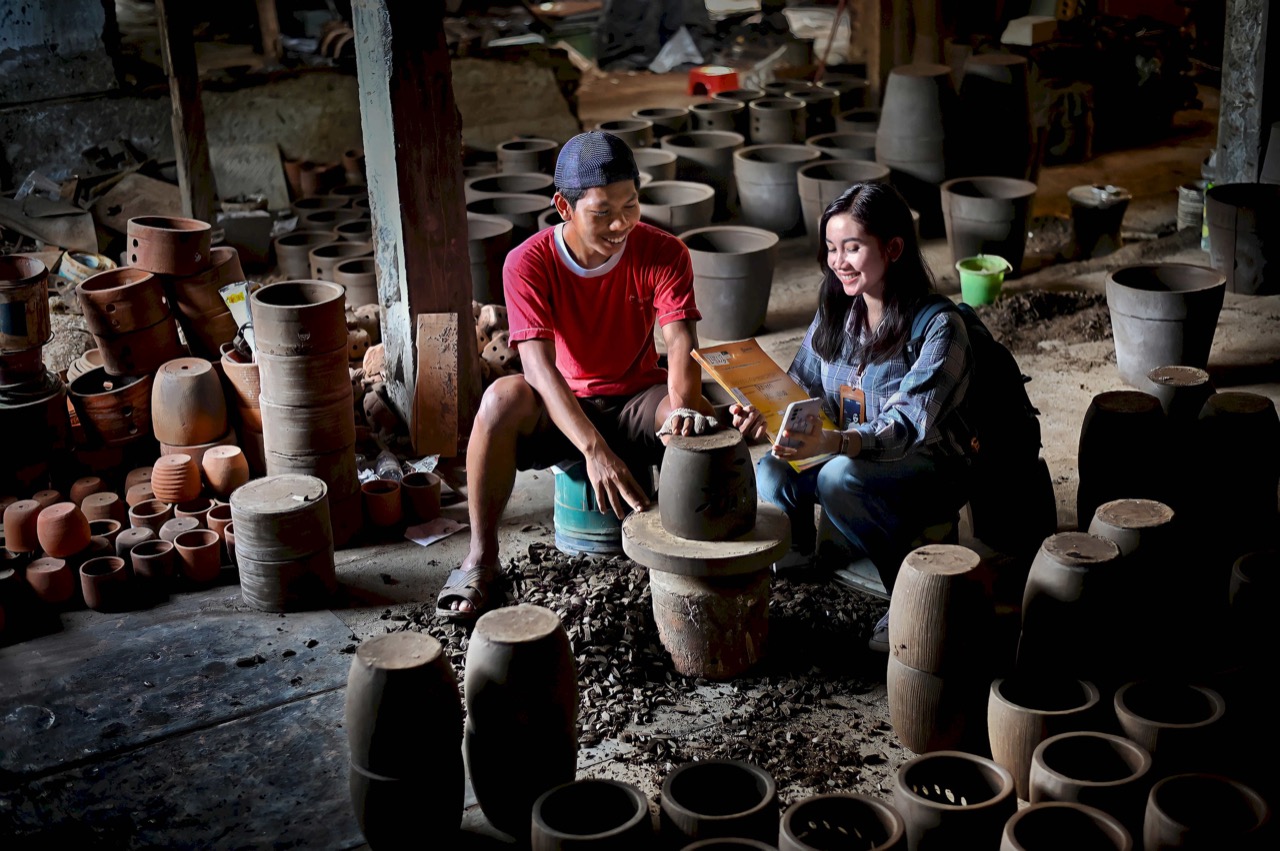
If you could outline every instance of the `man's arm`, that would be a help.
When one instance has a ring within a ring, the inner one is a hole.
[[[672,410],[682,407],[692,408],[708,415],[712,414],[712,408],[702,396],[701,369],[690,353],[697,347],[696,320],[677,320],[661,327],[666,349],[668,365],[668,396]]]
[[[582,453],[586,461],[588,475],[594,489],[598,505],[602,513],[611,510],[621,519],[629,507],[639,511],[647,508],[647,498],[622,461],[608,446],[596,428],[586,416],[564,378],[556,367],[554,342],[546,339],[528,339],[518,345],[525,380],[539,395],[552,421]]]

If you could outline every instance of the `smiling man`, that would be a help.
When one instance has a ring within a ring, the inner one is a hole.
[[[541,231],[510,252],[503,271],[512,346],[517,346],[524,373],[500,378],[485,392],[468,446],[467,475],[471,537],[469,554],[457,570],[452,571],[437,600],[437,615],[454,620],[472,620],[492,603],[492,587],[498,575],[498,522],[510,497],[517,469],[539,469],[583,459],[600,510],[618,516],[647,507],[648,497],[620,455],[635,463],[659,463],[666,436],[701,432],[713,425],[708,418],[711,408],[701,395],[701,371],[689,354],[697,345],[691,260],[685,245],[676,237],[640,222],[638,170],[629,146],[612,134],[594,131],[575,136],[562,147],[555,171],[555,203],[563,223]],[[656,321],[667,349],[668,369],[660,368],[653,332]]]

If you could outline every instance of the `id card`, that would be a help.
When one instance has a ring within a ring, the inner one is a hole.
[[[840,430],[847,430],[855,425],[866,423],[865,396],[864,391],[860,388],[854,388],[847,385],[842,385],[839,390],[841,399],[840,422]]]

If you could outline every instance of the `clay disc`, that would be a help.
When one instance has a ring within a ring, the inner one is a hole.
[[[1171,522],[1174,516],[1173,510],[1166,505],[1157,501],[1145,499],[1121,499],[1102,504],[1096,510],[1096,517],[1099,521],[1120,529],[1142,529],[1162,526]]]
[[[673,535],[663,527],[659,511],[655,509],[630,514],[622,523],[622,541],[624,553],[635,562],[650,569],[697,577],[734,575],[754,572],[765,568],[783,556],[790,546],[789,520],[782,511],[771,505],[759,505],[754,530],[740,537],[722,541],[697,541]]]
[[[1120,558],[1119,546],[1108,539],[1081,532],[1064,532],[1053,535],[1044,541],[1042,548],[1047,556],[1065,566],[1087,567]]]

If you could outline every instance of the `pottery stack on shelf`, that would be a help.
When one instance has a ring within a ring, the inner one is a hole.
[[[334,542],[330,516],[329,489],[323,481],[313,476],[285,474],[255,479],[236,489],[230,496],[231,524],[235,530],[235,556],[239,571],[241,590],[245,602],[258,610],[277,612],[315,608],[327,604],[337,587],[334,560]]]
[[[245,277],[237,250],[228,246],[218,246],[211,249],[209,265],[194,275],[173,277],[168,283],[187,342],[193,352],[207,359],[217,359],[222,344],[232,342],[238,330],[237,324],[220,292],[221,288],[232,283],[244,281]]]
[[[348,366],[347,332],[343,289],[334,283],[317,281],[286,281],[261,287],[250,296],[260,380],[259,406],[262,417],[267,475],[298,474],[319,477],[327,486],[327,500],[332,522],[332,540],[339,548],[349,542],[362,523],[361,495],[356,474],[354,402]]]

